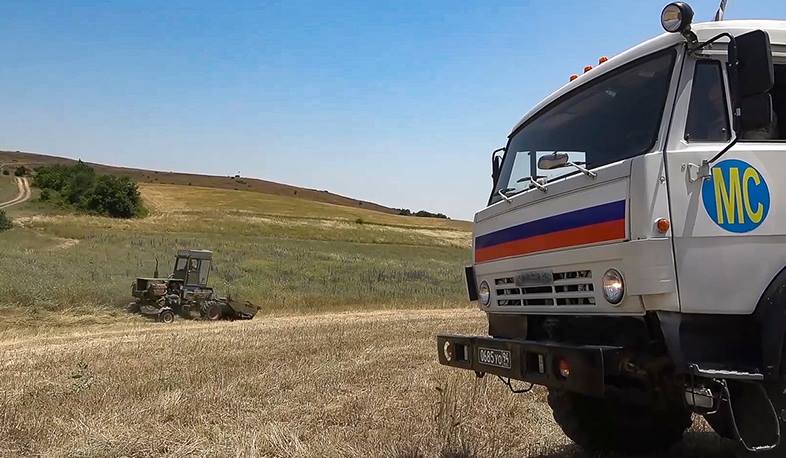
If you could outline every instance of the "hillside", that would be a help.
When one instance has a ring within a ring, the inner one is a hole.
[[[242,177],[238,179],[226,176],[216,176],[175,172],[155,171],[107,165],[87,162],[100,173],[104,174],[121,175],[129,176],[139,183],[186,185],[235,190],[242,190],[282,196],[294,197],[307,200],[351,207],[362,208],[390,214],[396,214],[397,210],[371,202],[359,200],[325,191],[305,188],[253,178]],[[54,164],[73,164],[75,159],[15,151],[0,151],[0,166],[15,167],[21,165],[31,167]]]

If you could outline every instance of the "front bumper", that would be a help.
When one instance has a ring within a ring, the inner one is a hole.
[[[440,364],[474,371],[478,373],[487,373],[557,389],[601,397],[606,393],[606,378],[620,374],[619,364],[622,348],[607,346],[584,346],[476,336],[441,335],[437,337],[437,350]],[[481,349],[488,355],[490,350],[501,350],[509,358],[502,358],[494,364],[481,362],[480,353]],[[559,375],[559,360],[565,360],[570,368],[570,374],[567,378]]]

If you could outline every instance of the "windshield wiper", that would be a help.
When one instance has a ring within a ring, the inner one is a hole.
[[[517,183],[521,183],[527,181],[533,186],[537,188],[543,192],[547,192],[547,187],[542,184],[539,180],[546,177],[538,176],[534,178],[530,176],[526,176],[517,180]]]
[[[577,162],[567,161],[566,164],[572,166],[585,175],[589,177],[593,178],[597,177],[597,173],[593,171],[589,170],[581,165],[582,164],[586,164],[586,162]]]

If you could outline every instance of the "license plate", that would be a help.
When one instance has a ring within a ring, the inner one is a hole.
[[[535,286],[549,286],[553,284],[553,273],[549,270],[545,270],[543,271],[527,271],[518,273],[515,277],[515,284],[520,287]]]
[[[478,348],[479,358],[479,362],[484,365],[498,367],[507,369],[511,369],[511,352],[507,350],[492,349],[484,348]]]

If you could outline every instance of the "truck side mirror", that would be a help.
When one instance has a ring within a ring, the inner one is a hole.
[[[735,105],[735,112],[739,122],[738,130],[747,131],[754,129],[766,128],[771,125],[773,109],[771,96],[769,92],[774,84],[774,68],[772,60],[770,40],[768,34],[760,29],[736,37],[733,43],[729,47],[730,77],[736,90],[733,98]]]
[[[498,180],[501,172],[503,156],[498,153],[504,153],[506,148],[500,148],[493,151],[492,154],[492,175],[493,185],[496,186]]]
[[[768,34],[761,30],[756,30],[736,37],[736,54],[739,95],[742,99],[752,96],[769,92],[774,84],[774,69],[772,60],[770,40]]]
[[[740,126],[743,132],[748,132],[752,130],[761,129],[771,126],[773,119],[773,102],[770,94],[764,93],[747,97],[740,100]]]

